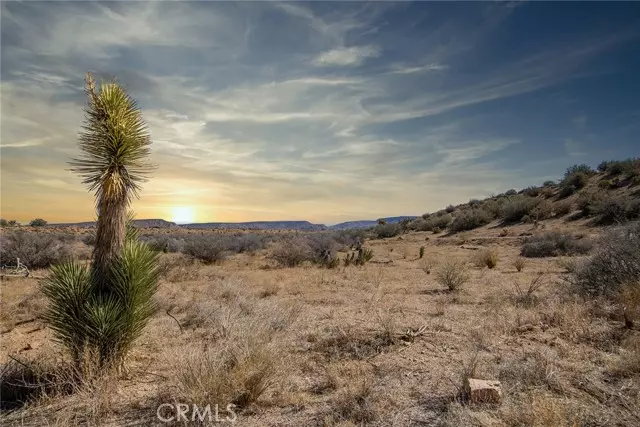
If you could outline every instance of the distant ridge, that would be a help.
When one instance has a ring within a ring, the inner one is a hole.
[[[179,224],[161,219],[137,219],[133,221],[134,226],[138,228],[174,228],[197,229],[236,229],[259,230],[289,230],[312,231],[356,229],[374,227],[378,222],[378,220],[364,220],[343,222],[332,226],[327,226],[323,224],[315,224],[308,221],[262,221],[240,222],[236,223],[230,222],[218,222]],[[66,227],[91,228],[97,226],[95,221],[88,222],[48,224],[51,227]],[[405,219],[412,219],[417,218],[414,216],[399,216],[383,218],[387,223],[397,223]]]
[[[274,230],[289,230],[318,231],[325,230],[329,227],[323,224],[314,224],[307,221],[254,221],[252,222],[229,223],[217,222],[204,223],[184,224],[179,226],[183,228],[196,229],[244,229],[265,230],[269,229]]]
[[[377,225],[379,220],[361,220],[359,221],[350,221],[337,224],[329,227],[329,229],[334,230],[356,229],[359,228],[368,228]],[[416,218],[416,216],[398,216],[394,217],[379,218],[388,223],[397,223],[405,219],[411,220]]]

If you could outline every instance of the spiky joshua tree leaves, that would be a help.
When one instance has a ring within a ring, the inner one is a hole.
[[[68,349],[80,369],[89,358],[102,369],[119,368],[132,344],[140,334],[155,309],[153,301],[158,279],[157,254],[137,239],[137,234],[130,224],[132,217],[128,212],[131,199],[138,196],[140,186],[153,168],[148,162],[150,151],[150,137],[136,103],[116,81],[103,83],[98,90],[92,77],[89,73],[86,80],[87,106],[85,110],[85,121],[78,141],[82,156],[71,161],[72,171],[78,173],[95,197],[98,216],[96,234],[96,242],[90,268],[72,261],[52,267],[51,275],[42,282],[42,291],[50,302],[44,317],[57,339]]]

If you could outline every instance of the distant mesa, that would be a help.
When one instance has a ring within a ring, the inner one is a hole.
[[[175,228],[179,227],[176,223],[167,221],[162,219],[137,219],[133,221],[133,225],[138,228]],[[54,227],[66,227],[91,228],[96,226],[96,221],[91,221],[89,222],[69,223],[49,224],[49,226]]]
[[[264,230],[291,230],[314,231],[319,231],[326,230],[328,227],[322,224],[314,224],[307,221],[255,221],[253,222],[227,223],[218,222],[185,224],[180,226],[184,228],[195,229],[241,229]]]

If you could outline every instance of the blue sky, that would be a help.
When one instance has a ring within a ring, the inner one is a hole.
[[[2,216],[26,220],[38,215],[56,221],[88,220],[93,218],[93,201],[65,163],[77,153],[76,142],[82,119],[84,73],[90,70],[102,76],[115,75],[140,102],[154,142],[152,160],[160,166],[134,205],[139,217],[171,217],[175,207],[191,209],[197,221],[226,221],[300,219],[329,223],[366,218],[421,213],[495,193],[557,179],[568,165],[639,155],[640,118],[640,3],[632,2],[508,2],[373,2],[293,2],[129,2],[107,3],[71,2],[2,2],[1,55]]]

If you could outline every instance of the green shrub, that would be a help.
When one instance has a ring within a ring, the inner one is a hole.
[[[456,211],[456,207],[452,205],[448,205],[445,209],[446,212],[449,213],[454,213],[452,212]]]
[[[505,223],[512,223],[520,221],[526,215],[530,215],[533,210],[538,204],[540,200],[536,198],[520,195],[522,196],[513,196],[507,199],[507,200],[502,206],[501,213],[500,215]]]
[[[423,246],[421,246],[419,250],[419,259],[422,259],[424,257],[425,247]]]
[[[344,266],[346,267],[352,265],[359,266],[363,266],[373,258],[373,250],[361,247],[357,250],[348,254],[347,255],[344,260]]]
[[[547,219],[553,216],[554,209],[553,205],[550,201],[546,200],[540,200],[536,206],[531,210],[529,216],[535,220],[538,221]]]
[[[462,231],[471,230],[487,224],[491,222],[493,218],[491,214],[485,210],[480,208],[469,209],[459,212],[457,216],[453,220],[449,226],[449,230],[454,233]]]
[[[541,192],[541,188],[532,186],[526,188],[521,192],[526,196],[533,197],[537,197]]]
[[[47,225],[47,221],[41,218],[37,218],[30,221],[29,225],[33,227],[38,227],[45,226]]]
[[[515,189],[511,189],[507,191],[503,194],[506,196],[513,196],[517,194],[517,191]]]
[[[563,181],[562,186],[565,187],[573,187],[578,190],[584,188],[588,184],[589,180],[589,174],[578,172],[573,174],[566,177]]]
[[[588,261],[584,263],[577,268],[573,282],[579,292],[592,296],[615,296],[622,286],[640,286],[640,235],[640,223],[636,222],[609,230],[597,241],[593,254]]]
[[[4,219],[0,219],[0,227],[7,227],[8,225],[8,221]]]
[[[543,183],[544,188],[545,187],[549,187],[554,186],[556,185],[555,181],[548,180]]]
[[[547,232],[547,233],[529,238],[524,244],[521,249],[521,255],[525,257],[553,257],[563,255],[563,256],[580,255],[588,253],[591,249],[593,245],[591,241],[587,239],[580,239],[570,234],[557,232]]]

